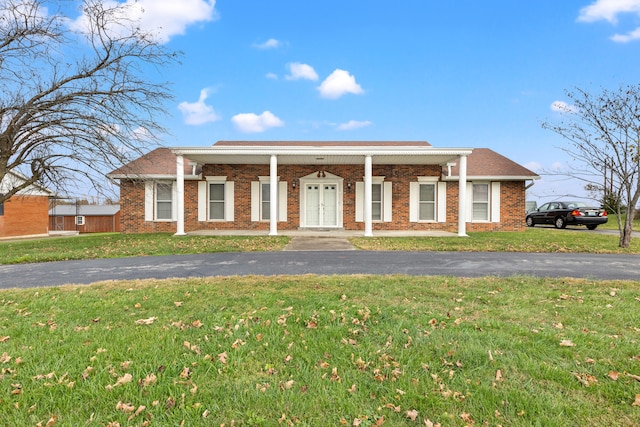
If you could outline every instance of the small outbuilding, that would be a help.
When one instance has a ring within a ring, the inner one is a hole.
[[[50,230],[57,232],[66,231],[76,231],[80,233],[120,232],[120,205],[84,205],[67,204],[63,205],[57,205],[49,210],[49,224]]]
[[[46,236],[48,231],[48,222],[47,213],[50,198],[54,197],[54,192],[38,184],[31,184],[19,191],[4,202],[0,202],[0,239],[7,238],[14,238]],[[24,184],[28,178],[17,172],[9,171],[0,183],[0,194],[8,194],[12,189]]]

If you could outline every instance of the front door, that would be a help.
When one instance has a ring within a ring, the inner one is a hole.
[[[310,183],[305,186],[306,194],[306,225],[309,227],[333,227],[337,226],[337,184],[333,183]]]

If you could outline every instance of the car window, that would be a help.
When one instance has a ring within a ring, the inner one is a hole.
[[[549,204],[547,203],[545,204],[543,204],[539,209],[539,211],[545,211],[549,209]]]
[[[559,209],[558,208],[558,204],[556,203],[550,203],[549,206],[549,210]]]

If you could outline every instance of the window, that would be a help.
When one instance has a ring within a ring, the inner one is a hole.
[[[472,187],[472,193],[473,191],[472,199],[472,220],[479,221],[489,221],[489,183],[474,183]]]
[[[372,186],[372,221],[382,221],[383,201],[383,187],[382,183],[373,183]]]
[[[75,219],[75,224],[79,226],[84,226],[85,224],[85,216],[76,216]]]
[[[225,183],[209,183],[209,220],[225,220]]]
[[[435,183],[433,184],[419,184],[419,221],[435,221],[436,195],[436,187]]]
[[[265,221],[270,220],[270,183],[261,183],[261,205],[260,203],[261,210],[260,215],[260,219]]]
[[[173,191],[171,183],[156,183],[156,220],[172,220],[172,195]]]

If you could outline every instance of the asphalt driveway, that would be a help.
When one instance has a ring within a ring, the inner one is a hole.
[[[204,254],[54,262],[50,263],[0,266],[0,288],[54,286],[69,284],[87,284],[99,281],[118,280],[178,278],[217,276],[267,275],[340,274],[374,274],[379,275],[402,274],[421,276],[442,275],[469,277],[523,275],[541,277],[570,277],[615,280],[640,280],[640,255],[608,255],[553,253],[443,252],[318,251],[283,252],[240,253],[214,253]]]

